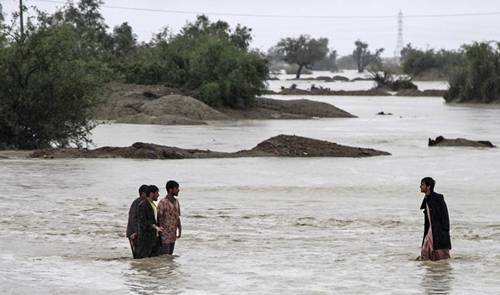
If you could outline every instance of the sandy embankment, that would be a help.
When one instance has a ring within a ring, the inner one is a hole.
[[[147,124],[180,125],[187,125],[206,124],[205,121],[220,120],[259,119],[306,119],[314,117],[335,118],[340,117],[349,118],[355,116],[330,104],[302,99],[288,101],[263,98],[257,98],[254,107],[245,110],[224,108],[215,109],[192,97],[180,94],[179,90],[159,85],[143,85],[110,83],[96,112],[96,120],[110,120],[120,123]]]

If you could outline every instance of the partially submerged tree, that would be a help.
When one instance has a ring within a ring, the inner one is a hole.
[[[453,67],[461,63],[462,53],[457,51],[443,49],[436,51],[433,49],[422,50],[415,48],[410,44],[408,44],[401,50],[401,67],[403,72],[417,78],[432,79],[447,79]]]
[[[360,73],[364,72],[367,66],[372,65],[376,66],[380,66],[382,62],[380,56],[384,49],[382,48],[377,49],[373,54],[368,49],[368,44],[361,41],[360,39],[355,42],[355,48],[352,55],[356,62],[358,71]]]
[[[408,76],[401,75],[397,75],[389,69],[382,69],[377,70],[371,70],[370,73],[373,80],[375,81],[377,89],[383,89],[393,91],[398,91],[404,89],[412,89],[416,90],[417,86],[412,82],[412,78]]]
[[[276,47],[283,55],[285,61],[292,64],[296,64],[299,66],[296,75],[296,79],[300,78],[301,72],[304,67],[310,67],[316,62],[322,60],[328,53],[328,39],[322,38],[314,39],[307,35],[301,35],[297,38],[287,38],[280,40]]]
[[[476,42],[470,45],[465,45],[462,47],[463,53],[462,63],[454,67],[451,71],[449,82],[450,85],[449,90],[444,97],[447,102],[468,102],[491,103],[500,101],[500,43]]]

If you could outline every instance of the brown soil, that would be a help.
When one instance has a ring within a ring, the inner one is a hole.
[[[451,139],[447,139],[442,136],[439,136],[434,140],[430,138],[429,137],[428,146],[451,146],[458,147],[456,146],[469,147],[480,147],[493,148],[497,146],[493,145],[490,141],[475,141],[462,138]]]
[[[443,97],[444,95],[447,91],[445,90],[426,90],[422,91],[415,89],[405,89],[397,92],[396,96],[409,96],[413,97],[418,96],[432,96]]]
[[[287,88],[275,94],[284,95],[323,95],[334,96],[338,95],[343,96],[392,96],[389,92],[380,89],[360,90],[351,91],[339,90],[330,90],[329,88],[325,88],[319,87],[321,88],[313,88],[310,90],[306,90],[294,88]]]
[[[205,121],[216,120],[257,119],[305,119],[315,117],[355,117],[350,114],[329,104],[307,100],[288,101],[263,98],[257,98],[255,107],[245,110],[225,108],[215,109],[192,97],[179,94],[179,90],[157,85],[142,85],[113,83],[108,85],[102,104],[98,107],[96,119],[101,120],[113,120],[119,123],[175,125],[187,125],[206,124]]]
[[[297,136],[283,135],[278,135],[262,142],[250,150],[244,150],[233,153],[227,153],[207,150],[189,149],[178,148],[146,143],[135,143],[129,147],[103,147],[92,150],[71,148],[47,149],[34,151],[30,156],[36,158],[123,158],[146,159],[181,159],[204,158],[223,158],[246,157],[364,157],[384,155],[390,155],[390,153],[371,149],[345,146],[330,142]]]

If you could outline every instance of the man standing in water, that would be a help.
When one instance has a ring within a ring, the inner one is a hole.
[[[137,220],[137,213],[138,207],[141,201],[145,199],[146,195],[147,185],[144,184],[139,187],[139,197],[134,200],[130,207],[126,235],[129,240],[129,243],[131,247],[132,253],[134,258],[136,258],[137,239],[138,235]]]
[[[157,208],[154,201],[157,201],[159,194],[159,189],[154,185],[149,185],[146,191],[146,198],[139,203],[138,210],[138,237],[136,258],[142,258],[156,256],[158,255],[159,246],[159,234],[162,230],[157,224]]]
[[[425,260],[429,259],[433,261],[450,258],[449,250],[451,249],[451,243],[449,229],[450,231],[448,210],[442,194],[434,193],[435,180],[430,177],[426,177],[421,180],[420,189],[425,195],[421,205],[420,209],[424,210],[424,234],[421,251],[421,258]]]
[[[170,180],[166,184],[167,195],[158,203],[158,223],[162,229],[160,255],[165,254],[173,255],[173,253],[176,239],[181,237],[182,228],[180,218],[180,205],[177,198],[179,191],[179,185],[176,181]]]

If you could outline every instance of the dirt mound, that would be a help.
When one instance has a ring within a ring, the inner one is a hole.
[[[149,115],[158,116],[164,115],[166,114],[179,116],[194,120],[223,120],[228,119],[227,116],[212,108],[197,99],[188,96],[174,95],[168,95],[144,104],[141,109],[142,113]]]
[[[321,102],[313,101],[305,99],[291,100],[277,100],[265,98],[258,98],[256,101],[256,108],[264,108],[270,110],[278,111],[280,112],[301,115],[308,117],[323,117],[327,118],[336,117],[343,117],[347,118],[356,116],[349,113],[330,104]]]
[[[335,81],[339,81],[346,82],[350,81],[349,78],[348,78],[344,76],[336,75],[332,77],[332,80]]]
[[[114,120],[125,123],[144,124],[204,124],[203,120],[223,120],[228,118],[225,115],[212,108],[200,101],[192,97],[179,94],[179,91],[175,89],[157,85],[149,85],[121,84],[115,83],[109,85],[102,103],[97,110],[96,119],[103,120]]]
[[[179,94],[179,90],[157,85],[142,85],[113,83],[108,86],[105,97],[98,109],[96,119],[101,120],[113,120],[119,123],[177,125],[186,125],[207,124],[203,121],[218,120],[251,119],[306,119],[314,117],[355,117],[350,114],[329,104],[306,100],[294,101],[277,100],[262,98],[256,98],[254,107],[247,109],[239,109],[221,108],[215,109],[192,97]]]
[[[342,90],[331,90],[330,88],[326,88],[321,86],[317,87],[313,85],[310,90],[299,89],[295,87],[284,88],[277,94],[282,95],[315,95],[338,96],[336,95],[345,96],[391,96],[391,94],[385,90],[381,89],[359,90],[350,91]]]
[[[493,148],[497,146],[493,145],[490,141],[475,141],[462,138],[451,139],[447,139],[442,136],[438,136],[435,140],[429,138],[428,142],[428,146],[453,146],[458,147],[456,146],[469,147],[480,147]]]
[[[148,115],[141,113],[132,115],[119,118],[119,119],[115,120],[115,123],[140,124],[163,125],[202,125],[207,124],[203,121],[199,120],[193,120],[182,116],[170,115],[166,115],[154,116]]]
[[[135,143],[131,146],[127,147],[103,147],[92,150],[86,149],[64,148],[37,150],[30,155],[34,158],[122,158],[145,159],[181,159],[204,158],[223,158],[246,157],[363,157],[385,155],[390,155],[389,153],[372,149],[352,147],[339,145],[335,143],[303,137],[286,135],[278,135],[262,142],[250,150],[244,150],[233,153],[218,152],[209,150],[185,149],[147,143]]]
[[[409,96],[413,97],[418,96],[432,96],[443,97],[444,95],[447,91],[445,90],[427,90],[421,91],[417,89],[405,89],[398,91],[395,96]]]
[[[229,155],[225,153],[214,152],[207,150],[189,149],[185,149],[154,144],[137,142],[128,147],[103,147],[92,150],[87,149],[65,148],[37,150],[31,156],[34,158],[122,158],[145,159],[173,159],[196,158],[215,158]]]
[[[240,151],[239,154],[253,154],[263,156],[290,157],[363,157],[385,155],[391,155],[389,153],[372,149],[345,146],[326,141],[303,137],[287,135],[278,135],[262,142],[252,149],[248,151]]]

